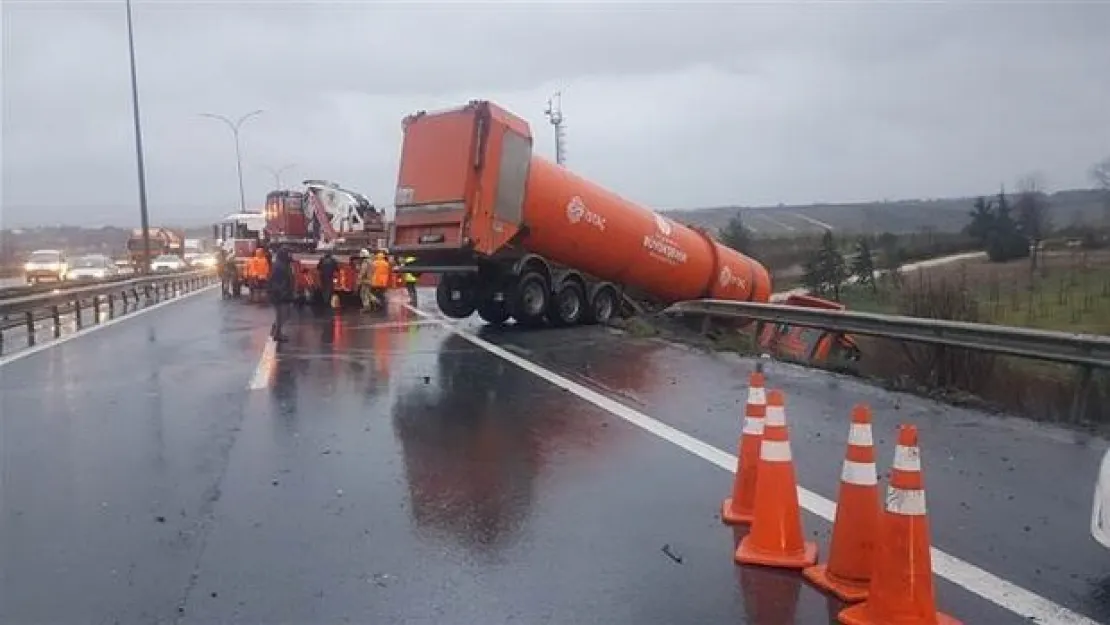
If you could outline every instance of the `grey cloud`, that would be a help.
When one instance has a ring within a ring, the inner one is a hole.
[[[268,113],[244,126],[244,169],[250,200],[258,203],[273,181],[261,166],[299,163],[289,177],[332,177],[363,190],[384,204],[391,198],[403,114],[487,96],[531,121],[539,150],[550,153],[552,140],[542,115],[543,100],[554,88],[565,87],[572,167],[623,194],[659,207],[862,199],[982,192],[1031,170],[1041,170],[1052,187],[1082,185],[1088,164],[1109,153],[1110,67],[1110,6],[1087,3],[999,4],[916,3],[627,5],[607,4],[410,5],[309,2],[167,2],[135,0],[135,19],[150,197],[156,220],[209,219],[236,206],[238,197],[230,132],[196,113],[209,110],[231,116],[262,107]],[[6,224],[38,221],[131,222],[136,204],[123,2],[8,2],[3,3],[3,220]]]

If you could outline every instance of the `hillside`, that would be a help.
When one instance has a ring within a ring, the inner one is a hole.
[[[965,226],[975,197],[930,200],[911,200],[846,204],[823,204],[769,207],[745,207],[735,206],[661,211],[677,221],[716,230],[724,227],[737,211],[741,211],[744,224],[758,237],[786,237],[820,233],[828,227],[836,232],[907,233],[929,228],[939,232],[957,232]],[[1050,194],[1052,225],[1062,227],[1079,221],[1090,224],[1100,223],[1104,211],[1099,190],[1067,190]]]

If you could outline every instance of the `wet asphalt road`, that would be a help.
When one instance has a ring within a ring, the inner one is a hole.
[[[298,316],[274,363],[259,362],[271,318],[266,308],[222,301],[210,291],[0,367],[0,455],[4,477],[0,514],[0,623],[719,623],[827,623],[837,606],[793,575],[732,565],[734,536],[716,517],[731,475],[398,306],[385,315]],[[1110,555],[1088,537],[1091,488],[1105,441],[890,394],[848,380],[770,363],[769,384],[784,389],[800,483],[833,500],[852,402],[869,401],[875,412],[881,472],[889,468],[894,424],[906,420],[920,425],[934,546],[1098,621],[1110,622]],[[628,337],[601,327],[554,331],[481,333],[488,340],[726,451],[734,451],[750,362]],[[938,598],[943,609],[969,623],[1029,622],[938,577]],[[806,512],[804,522],[827,556],[828,523]]]

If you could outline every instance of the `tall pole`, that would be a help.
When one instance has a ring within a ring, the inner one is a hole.
[[[137,85],[137,76],[134,47],[131,4],[130,0],[126,0],[127,29],[129,50],[131,90],[135,133],[136,157],[142,238],[143,242],[143,259],[139,268],[145,275],[150,272],[151,252],[146,187],[139,103]]]
[[[548,100],[545,114],[554,128],[556,143],[555,147],[556,153],[556,163],[560,165],[565,165],[566,150],[565,141],[565,130],[564,119],[561,107],[561,91],[557,91]]]
[[[268,166],[262,166],[274,177],[274,181],[276,190],[283,190],[283,187],[281,179],[281,174],[289,169],[293,168],[297,164],[291,163],[275,169]]]
[[[200,116],[216,119],[225,123],[231,130],[234,137],[238,180],[240,199],[240,212],[245,212],[245,197],[242,170],[240,140],[240,129],[243,123],[252,117],[260,114],[264,111],[260,109],[246,114],[235,121],[221,115],[209,113],[201,113]]]

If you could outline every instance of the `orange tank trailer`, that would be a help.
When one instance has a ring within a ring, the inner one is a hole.
[[[707,297],[719,299],[765,302],[771,295],[771,278],[760,263],[718,243],[705,233],[677,223],[532,153],[532,137],[527,122],[490,102],[474,101],[463,107],[435,113],[417,113],[406,118],[395,202],[397,212],[392,252],[416,257],[413,272],[440,274],[436,302],[447,316],[464,319],[476,310],[487,322],[500,323],[511,317],[525,325],[603,322],[616,312],[624,297],[648,306]]]

